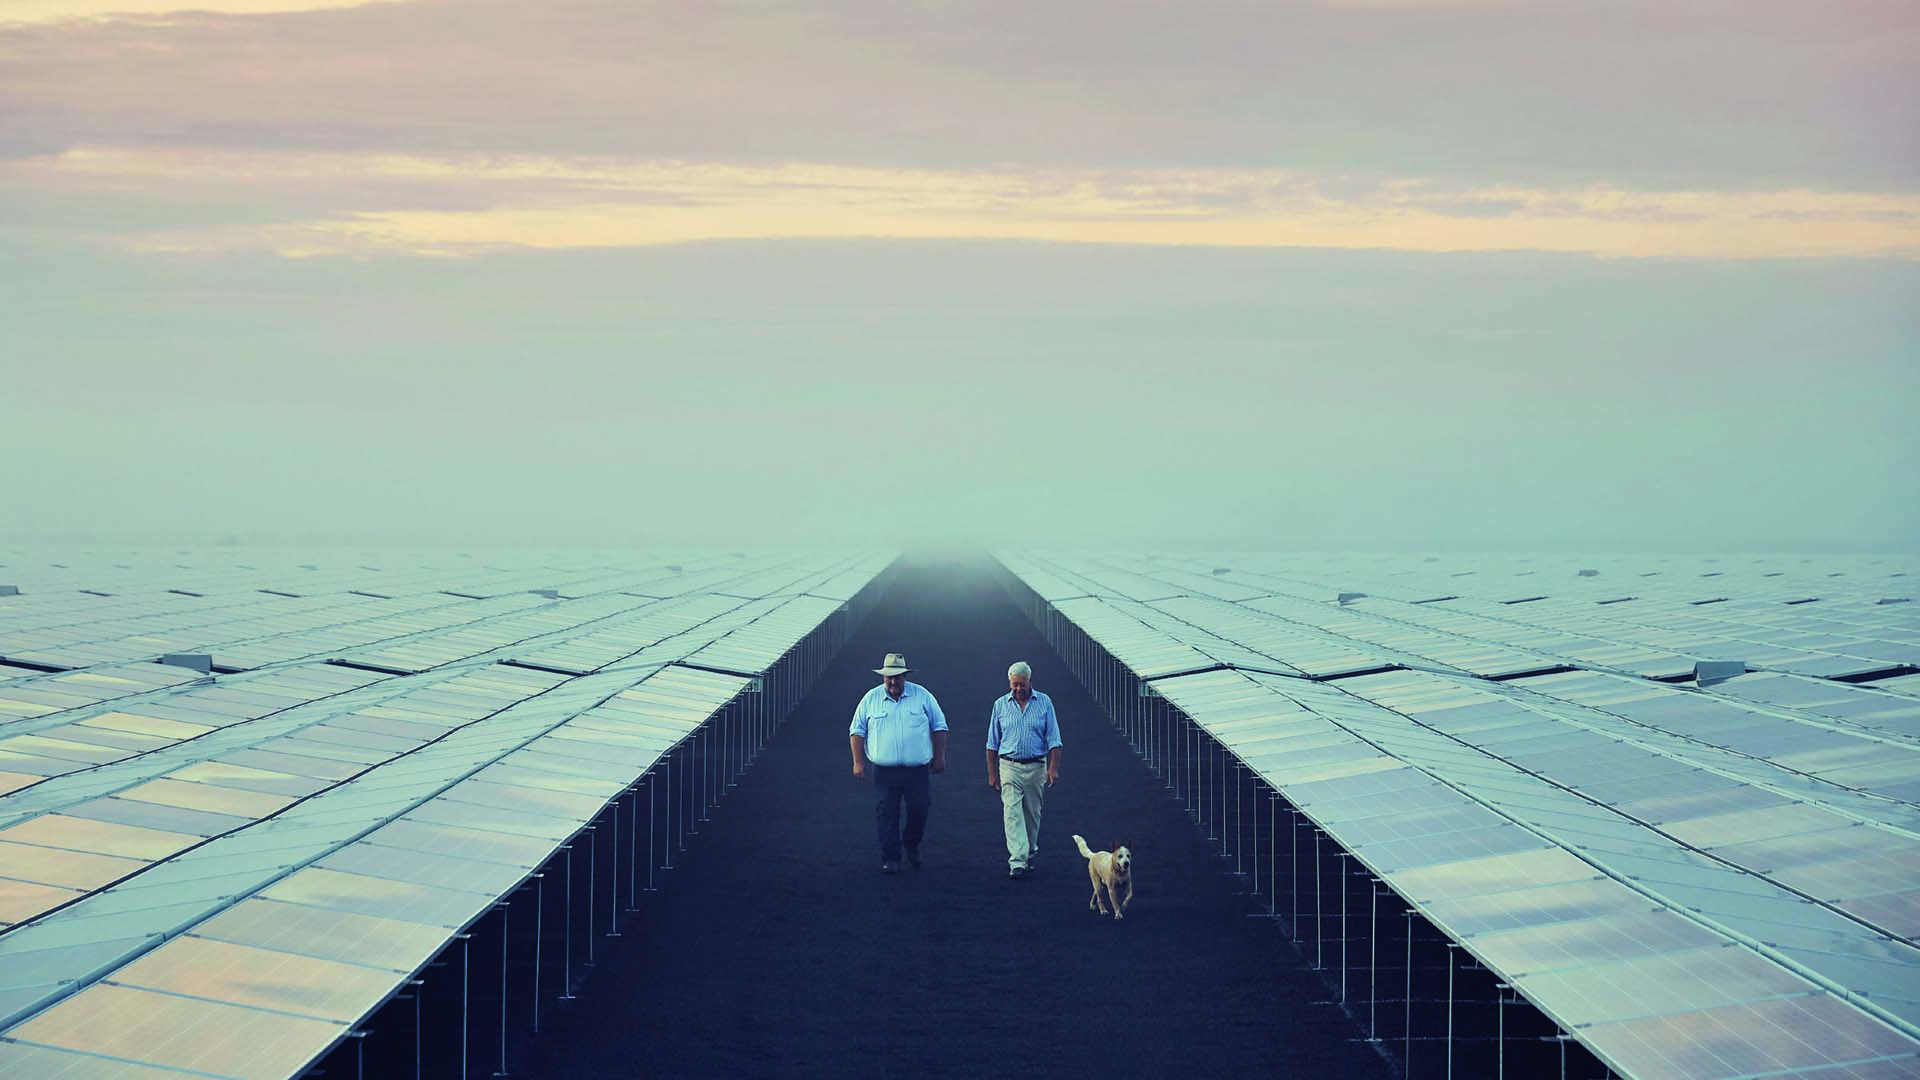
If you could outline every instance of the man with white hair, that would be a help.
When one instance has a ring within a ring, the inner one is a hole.
[[[986,743],[987,783],[1001,795],[1010,879],[1021,880],[1033,873],[1039,848],[1039,833],[1044,792],[1058,781],[1062,743],[1054,707],[1048,695],[1032,690],[1032,670],[1026,662],[1015,662],[1007,671],[1010,693],[996,700],[991,710]]]
[[[876,796],[876,818],[882,874],[897,873],[903,849],[908,863],[918,869],[922,864],[920,849],[931,804],[930,774],[945,771],[948,724],[934,696],[923,687],[904,678],[910,670],[902,653],[887,653],[881,668],[874,669],[883,681],[864,695],[854,712],[850,729],[852,773],[857,780],[873,776]],[[906,808],[904,829],[901,820],[902,803]]]

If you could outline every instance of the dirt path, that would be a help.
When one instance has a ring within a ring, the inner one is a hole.
[[[1043,640],[977,567],[915,564],[702,828],[570,1007],[556,1012],[513,1073],[531,1077],[808,1077],[976,1075],[1007,1067],[1058,1076],[1232,1076],[1365,1079],[1388,1074],[1277,929],[1258,917],[1201,833],[1134,754]],[[952,726],[950,770],[936,778],[923,870],[879,874],[869,787],[850,778],[846,726],[885,651],[905,651],[919,681],[939,698]],[[989,702],[1005,690],[1005,666],[1023,658],[1058,706],[1065,745],[1062,781],[1046,799],[1040,872],[1021,883],[1007,879],[997,796],[985,784],[983,739]],[[1069,838],[1077,831],[1099,846],[1116,835],[1132,841],[1140,885],[1127,920],[1115,922],[1087,911],[1088,879]]]

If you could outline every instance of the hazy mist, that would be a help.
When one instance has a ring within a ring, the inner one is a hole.
[[[1287,548],[1855,549],[1911,547],[1920,525],[1911,487],[1920,452],[1911,410],[1919,391],[1912,264],[1609,262],[1574,257],[1198,251],[845,242],[714,244],[635,252],[522,254],[471,262],[237,264],[193,262],[138,273],[108,260],[15,249],[4,265],[8,418],[0,442],[5,536],[19,540],[318,541],[597,546],[688,540],[773,543],[1188,543]]]

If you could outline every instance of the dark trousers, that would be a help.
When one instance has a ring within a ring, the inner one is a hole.
[[[873,768],[875,792],[875,813],[880,853],[883,861],[899,862],[903,846],[916,850],[923,837],[931,803],[929,766],[875,766]],[[904,832],[901,823],[901,807],[904,802],[906,812]]]

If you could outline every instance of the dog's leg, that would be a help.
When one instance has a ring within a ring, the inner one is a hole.
[[[1123,899],[1116,902],[1115,918],[1121,918],[1126,907],[1130,903],[1133,893],[1133,879],[1130,872],[1125,881],[1125,894]]]
[[[1090,866],[1089,871],[1090,880],[1092,884],[1092,895],[1088,905],[1089,910],[1094,910],[1103,915],[1107,912],[1101,904],[1101,882],[1099,876]]]

